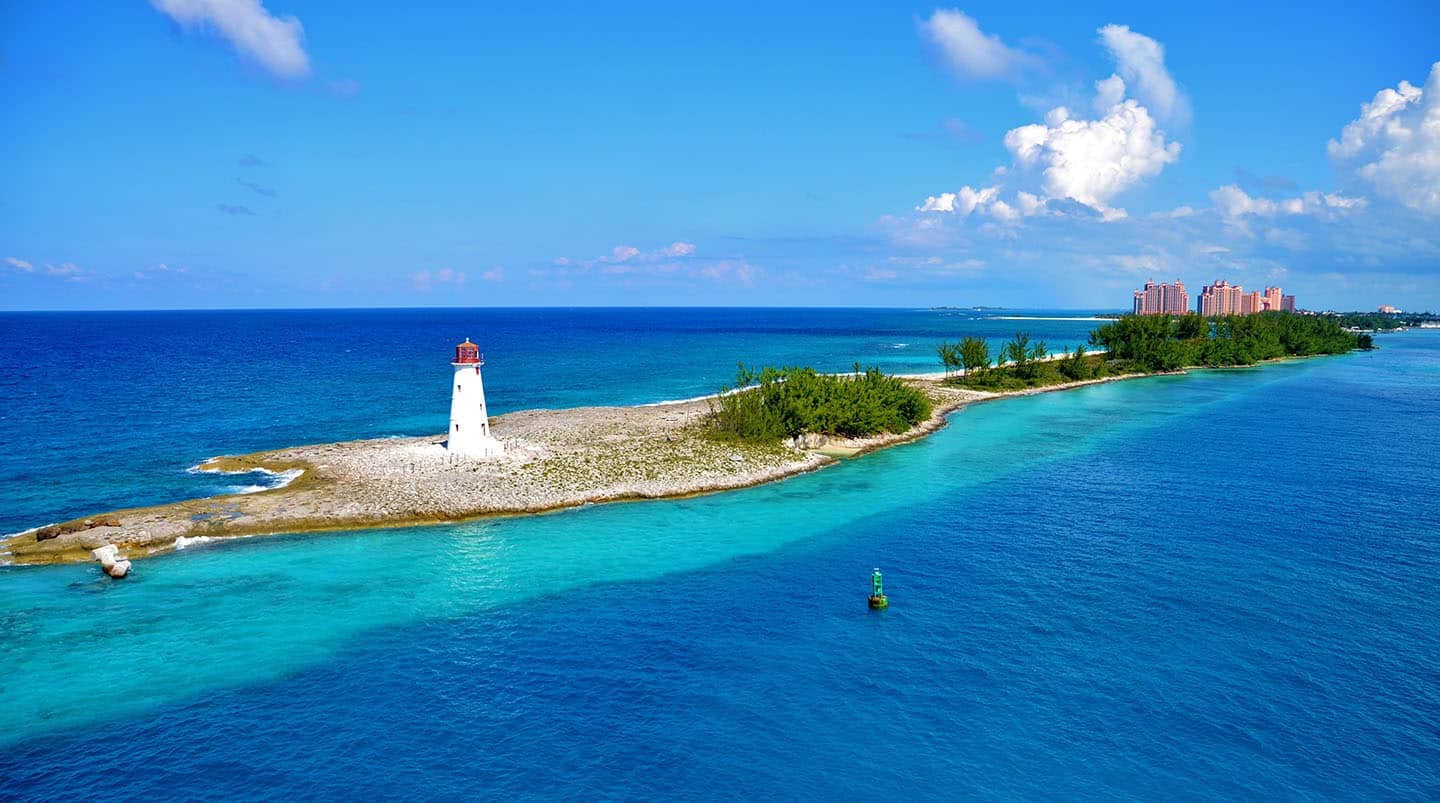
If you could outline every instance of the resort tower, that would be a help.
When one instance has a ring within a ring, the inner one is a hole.
[[[451,411],[447,447],[450,452],[471,457],[498,457],[504,452],[501,443],[491,435],[481,373],[484,362],[478,346],[467,339],[457,346],[453,365],[454,373]]]

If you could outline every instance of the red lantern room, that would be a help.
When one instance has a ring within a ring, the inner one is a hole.
[[[484,361],[477,344],[472,343],[467,337],[464,342],[456,346],[456,353],[454,361],[454,365],[483,365]]]

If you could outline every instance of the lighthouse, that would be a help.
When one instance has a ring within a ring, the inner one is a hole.
[[[450,425],[446,447],[452,453],[474,457],[496,457],[504,453],[501,443],[491,435],[481,373],[484,360],[477,345],[466,338],[465,342],[458,344],[452,365],[454,373]]]

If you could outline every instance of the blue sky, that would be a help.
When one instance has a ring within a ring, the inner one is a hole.
[[[0,309],[486,305],[974,305],[1119,309],[1144,279],[1280,284],[1306,307],[1440,309],[1440,71],[1440,8],[1433,3],[1312,3],[1297,11],[1255,3],[780,6],[773,4],[561,4],[462,9],[453,4],[360,5],[321,0],[129,0],[122,2],[9,3],[0,8],[0,101],[10,118],[0,159]]]

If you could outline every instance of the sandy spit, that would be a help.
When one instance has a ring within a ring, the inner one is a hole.
[[[943,427],[949,413],[972,402],[1092,384],[1082,382],[1011,394],[976,391],[946,386],[928,376],[906,378],[934,401],[932,416],[907,432],[852,440],[807,436],[795,443],[760,445],[723,442],[707,435],[702,426],[710,404],[704,399],[640,406],[521,411],[492,418],[492,431],[505,445],[504,457],[484,460],[453,457],[443,448],[444,435],[403,439],[379,439],[300,446],[246,455],[217,457],[203,463],[200,470],[302,472],[291,484],[271,490],[112,511],[64,523],[78,530],[43,540],[36,539],[37,527],[0,540],[0,566],[89,561],[89,550],[114,542],[129,559],[155,556],[200,539],[446,523],[481,517],[532,514],[597,503],[682,497],[751,486],[822,468],[837,460],[920,438]]]

